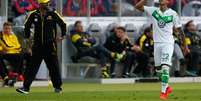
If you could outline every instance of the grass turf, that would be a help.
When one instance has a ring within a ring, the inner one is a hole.
[[[159,96],[160,88],[160,84],[158,83],[145,83],[141,84],[137,83],[139,84],[107,84],[103,85],[99,84],[64,84],[63,87],[63,93],[61,94],[57,94],[53,93],[53,89],[50,87],[33,87],[31,88],[31,92],[27,95],[20,94],[16,92],[14,88],[0,88],[0,101],[160,101]],[[173,88],[173,93],[172,93],[167,101],[200,101],[201,99],[201,84],[199,83],[183,83],[178,84],[170,84]]]

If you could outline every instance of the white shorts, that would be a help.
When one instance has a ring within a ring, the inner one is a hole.
[[[171,67],[172,63],[172,58],[174,47],[174,43],[154,43],[154,58],[155,66],[161,66],[163,64],[170,65]]]

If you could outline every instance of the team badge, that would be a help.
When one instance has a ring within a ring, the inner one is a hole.
[[[35,18],[34,21],[37,22],[38,20],[39,19]]]
[[[158,22],[158,26],[161,28],[164,28],[166,24],[164,20],[160,19]]]
[[[145,43],[145,46],[148,47],[149,45],[149,43]]]

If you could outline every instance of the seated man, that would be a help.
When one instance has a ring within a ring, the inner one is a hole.
[[[144,33],[139,37],[137,41],[137,45],[139,45],[142,51],[150,57],[153,57],[153,43],[154,45],[153,40],[152,33],[153,35],[152,28],[151,27],[147,27],[144,31]]]
[[[147,61],[146,57],[144,60],[144,55],[141,54],[141,51],[138,45],[132,45],[129,40],[125,32],[125,28],[123,27],[116,27],[118,28],[114,28],[114,33],[109,36],[106,40],[106,43],[104,45],[107,49],[113,52],[120,53],[118,54],[123,54],[123,58],[119,61],[124,64],[123,72],[122,77],[130,77],[130,74],[132,66],[134,62],[134,60],[139,60],[138,63],[139,68],[143,68],[147,66]],[[115,60],[114,62],[112,58],[111,61],[111,71],[110,69],[111,76],[115,77],[116,75],[114,71],[115,65]]]
[[[138,39],[136,44],[140,46],[141,50],[141,54],[145,55],[143,56],[147,58],[147,61],[145,62],[149,62],[147,63],[150,65],[143,68],[136,67],[135,71],[133,72],[137,73],[137,72],[139,73],[140,72],[144,75],[142,76],[146,76],[150,75],[151,71],[150,70],[155,68],[151,68],[154,67],[154,63],[151,63],[154,61],[150,61],[150,57],[153,57],[154,48],[153,44],[154,46],[153,38],[153,34],[151,26],[146,28],[145,28],[144,32]],[[138,61],[140,60],[139,58]]]
[[[12,24],[10,22],[6,22],[6,24],[5,22],[3,26],[3,30],[4,31],[0,32],[0,44],[1,48],[0,53],[1,51],[0,57],[2,65],[6,72],[6,66],[3,60],[4,60],[4,59],[8,61],[13,68],[12,73],[9,78],[12,79],[12,85],[10,86],[14,86],[14,84],[16,81],[16,79],[21,68],[20,68],[22,60],[21,62],[21,46],[16,36],[12,31]]]
[[[104,78],[108,78],[109,76],[107,72],[107,70],[106,61],[108,57],[111,57],[115,59],[118,59],[122,57],[122,55],[115,53],[111,52],[105,48],[101,45],[96,45],[95,47],[96,42],[95,38],[91,37],[89,33],[84,32],[83,29],[82,22],[80,21],[76,21],[74,25],[74,30],[70,32],[71,34],[71,38],[72,42],[75,46],[76,47],[78,52],[77,53],[76,55],[71,57],[71,58],[73,62],[77,62],[77,60],[83,57],[88,56],[95,58],[100,59],[100,63],[102,68],[101,67],[102,73],[102,77]]]
[[[189,54],[186,54],[186,58],[189,60],[188,65],[187,71],[187,75],[192,76],[197,76],[198,73],[199,75],[199,70],[201,70],[199,65],[201,61],[201,38],[196,34],[196,30],[197,30],[195,25],[193,21],[194,20],[192,20],[188,21],[185,25],[185,29],[184,32],[185,30],[186,39],[186,43],[188,46],[190,50]]]

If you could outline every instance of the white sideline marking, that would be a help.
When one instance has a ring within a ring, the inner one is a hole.
[[[201,81],[201,77],[180,77],[176,78],[170,78],[170,81],[168,82],[173,83],[200,83]]]
[[[32,85],[30,86],[33,87],[40,87],[38,86],[43,87],[47,87],[48,85],[48,81],[33,81]],[[18,87],[22,87],[23,83],[24,82],[18,82],[13,86]]]
[[[118,79],[101,79],[101,84],[126,84],[126,83],[130,84],[135,83],[135,78],[122,78]]]
[[[105,84],[132,84],[136,83],[135,81],[140,78],[116,78],[114,79],[94,79],[94,81],[98,82],[96,83]],[[172,77],[174,78],[170,78],[169,81],[171,83],[201,83],[201,77],[177,77],[179,78]],[[43,87],[47,87],[49,85],[48,81],[34,81],[31,86],[34,87],[40,87],[38,86]],[[15,85],[15,87],[21,87],[23,84],[23,82],[17,82]],[[82,83],[87,83],[83,81],[85,81],[86,80],[81,80],[84,82]]]

